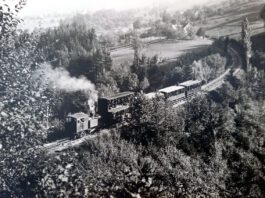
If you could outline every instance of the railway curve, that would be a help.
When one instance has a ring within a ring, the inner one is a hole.
[[[107,135],[110,134],[110,129],[103,129],[98,132],[98,133],[90,135],[87,135],[81,138],[76,140],[64,139],[43,145],[42,148],[48,152],[50,154],[55,154],[64,150],[76,147],[78,147],[87,141],[91,140],[103,135]],[[213,80],[202,86],[202,93],[206,94],[209,92],[221,87],[224,83],[225,82],[225,78],[229,75],[233,67],[234,70],[233,75],[234,75],[238,74],[242,65],[242,61],[239,53],[233,47],[229,46],[229,49],[228,49],[231,54],[232,60],[232,65],[221,75],[217,78]],[[188,101],[183,101],[173,107],[177,107],[182,105],[186,103]]]

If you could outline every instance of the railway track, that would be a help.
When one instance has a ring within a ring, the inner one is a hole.
[[[110,134],[110,129],[103,129],[98,132],[98,133],[90,135],[85,136],[79,139],[74,140],[66,139],[59,140],[54,142],[43,145],[42,149],[46,150],[49,154],[55,154],[64,150],[73,148],[78,147],[83,144],[87,141],[91,140],[103,135],[107,135]],[[230,46],[230,50],[232,57],[233,61],[232,59],[233,64],[220,76],[207,84],[202,86],[202,93],[207,93],[216,89],[222,86],[225,81],[225,79],[230,73],[231,72],[231,68],[237,68],[233,73],[233,75],[237,75],[240,71],[241,60],[240,56],[236,51],[236,50],[231,47]],[[173,108],[176,108],[185,104],[187,102],[186,100],[181,102],[174,105],[173,104]]]
[[[84,143],[88,141],[96,138],[103,135],[108,135],[110,130],[111,129],[102,129],[104,130],[100,130],[98,133],[94,134],[90,134],[83,137],[75,140],[69,139],[67,138],[50,143],[43,145],[41,148],[45,150],[50,154],[54,154],[58,152],[60,152],[67,149],[74,148],[81,146]]]
[[[222,86],[225,81],[225,78],[230,74],[231,70],[231,68],[237,68],[233,73],[233,75],[236,75],[240,70],[241,69],[237,69],[242,65],[241,58],[237,51],[231,47],[230,46],[229,50],[231,54],[232,59],[232,63],[233,63],[230,67],[230,68],[225,71],[222,75],[210,82],[203,86],[202,87],[202,91],[207,92],[215,90],[220,87]]]
[[[220,87],[224,82],[226,76],[230,73],[231,69],[227,69],[223,74],[214,80],[210,82],[205,85],[202,86],[202,91],[207,92],[214,90]]]

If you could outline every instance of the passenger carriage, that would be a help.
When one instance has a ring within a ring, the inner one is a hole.
[[[165,98],[169,104],[173,105],[178,103],[184,100],[185,98],[185,88],[182,86],[172,86],[162,89],[159,90],[159,93],[162,93],[165,97]]]
[[[184,82],[178,85],[184,87],[185,87],[185,96],[187,99],[191,99],[192,97],[196,96],[196,95],[200,90],[201,92],[202,81],[196,80],[192,80]]]
[[[109,126],[118,123],[123,122],[129,119],[131,114],[130,113],[130,104],[133,98],[134,94],[134,92],[125,92],[117,94],[107,97],[103,97],[98,99],[98,112],[102,117],[102,125]]]

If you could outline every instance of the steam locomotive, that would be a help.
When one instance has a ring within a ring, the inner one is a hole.
[[[135,93],[133,92],[123,92],[121,93],[106,97],[102,97],[98,99],[97,110],[97,114],[93,113],[87,114],[83,113],[79,113],[68,115],[66,119],[66,126],[65,126],[67,133],[72,138],[78,138],[83,136],[88,133],[96,132],[100,128],[106,128],[111,126],[115,124],[121,124],[131,119],[131,114],[130,112],[134,110],[130,108],[130,104],[134,97]],[[178,85],[164,88],[152,93],[144,94],[147,99],[152,99],[156,97],[163,97],[168,103],[174,107],[177,106],[180,102],[185,101],[194,97],[201,89],[202,81],[195,80],[191,80],[182,83]]]

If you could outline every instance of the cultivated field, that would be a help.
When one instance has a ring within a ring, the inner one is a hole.
[[[185,53],[193,51],[202,49],[212,44],[212,40],[204,39],[197,38],[193,40],[163,40],[156,43],[148,44],[145,47],[142,51],[142,53],[146,55],[148,57],[152,57],[156,55],[158,55],[160,60],[161,59],[166,60],[171,60],[176,58],[184,54]],[[134,54],[134,50],[130,47],[124,47],[111,52],[111,56],[113,60],[113,65],[118,66],[122,64],[131,64],[133,60]]]
[[[247,17],[249,21],[252,28],[252,31],[253,35],[258,34],[264,31],[264,25],[263,21],[259,18],[259,13],[265,3],[265,2],[260,0],[257,0],[252,2],[235,4],[232,8],[230,7],[225,8],[225,10],[227,10],[223,15],[211,17],[207,19],[207,25],[203,25],[207,30],[207,34],[211,37],[228,36],[236,38],[240,37],[242,21]]]

